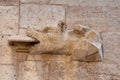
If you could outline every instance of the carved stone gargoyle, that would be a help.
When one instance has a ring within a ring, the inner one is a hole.
[[[62,22],[60,23],[59,23],[57,27],[46,27],[38,29],[30,28],[27,30],[27,34],[30,38],[31,37],[36,39],[41,42],[33,46],[30,52],[32,54],[42,54],[46,53],[48,54],[50,53],[55,54],[59,54],[70,55],[73,60],[88,61],[101,61],[103,57],[102,48],[102,42],[98,33],[97,33],[93,30],[88,27],[81,25],[77,25],[73,27],[70,29]]]

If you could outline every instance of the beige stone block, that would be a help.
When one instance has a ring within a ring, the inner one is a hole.
[[[30,51],[30,54],[58,54],[71,55],[74,60],[89,61],[96,61],[96,59],[101,60],[103,58],[102,51],[102,46],[101,39],[99,38],[100,36],[96,32],[92,30],[88,27],[81,25],[76,25],[75,27],[74,25],[72,29],[68,29],[68,27],[67,27],[64,29],[65,26],[50,27],[46,27],[42,29],[41,28],[38,30],[33,28],[29,28],[27,31],[27,35],[38,40],[39,41],[41,42],[37,44],[32,47]],[[88,57],[89,56],[91,57]]]
[[[0,5],[10,6],[13,5],[11,6],[15,5],[18,5],[19,4],[19,0],[0,0]]]
[[[108,0],[110,1],[106,0],[89,0],[91,1],[85,0],[50,0],[50,4],[56,4],[63,5],[76,6],[80,6],[87,7],[85,6],[92,7],[120,7],[119,5],[120,1],[119,0],[113,1],[115,0]]]
[[[51,5],[52,6],[48,5],[43,5],[29,4],[22,4],[21,6],[21,10],[20,14],[21,18],[20,17],[21,24],[20,22],[20,27],[25,27],[23,28],[32,27],[39,28],[45,26],[54,26],[56,27],[58,22],[60,21],[64,21],[65,19],[65,9],[64,7]]]
[[[50,0],[49,4],[51,4],[64,5],[75,6],[79,6],[81,1],[82,0]]]
[[[2,38],[1,38],[0,42],[1,46],[0,51],[0,64],[14,64],[16,61],[17,56],[16,55],[14,52],[13,50],[12,52],[12,49],[9,45],[9,43],[7,39],[9,37],[5,36]]]
[[[93,74],[102,74],[111,75],[120,76],[120,71],[118,66],[119,65],[115,63],[109,60],[110,61],[105,61],[98,63],[91,63],[86,65],[87,71]]]
[[[16,80],[16,74],[14,73],[16,73],[13,66],[11,65],[0,65],[0,80]]]
[[[18,58],[17,57],[18,61],[23,61],[27,60],[28,53],[17,53],[18,55],[17,54]]]
[[[0,6],[0,33],[3,34],[11,35],[12,34],[17,34],[18,32],[18,7],[16,6]]]
[[[119,80],[119,76],[114,75],[102,74],[93,74],[94,78],[94,80]]]
[[[83,63],[76,61],[71,62],[71,61],[67,63],[66,62],[66,66],[65,70],[67,70],[65,75],[66,77],[65,76],[66,79],[64,80],[94,80],[94,76],[91,76],[93,75],[89,72],[87,70],[83,65],[87,63],[86,62],[84,63]]]
[[[119,72],[120,73],[119,67],[116,63],[109,61],[95,62],[88,62],[90,63],[84,62],[79,62],[75,61],[72,63],[71,61],[72,66],[71,64],[72,68],[72,71],[71,71],[73,74],[73,78],[75,78],[71,80],[105,80],[114,79],[118,79],[120,76]],[[83,79],[80,78],[81,76],[82,78]],[[70,65],[69,68],[70,70]]]
[[[34,3],[45,4],[49,2],[49,0],[21,0],[22,3]]]
[[[110,27],[111,32],[112,31],[116,31],[119,32],[120,30],[120,26],[119,28],[120,24],[119,25],[120,21],[119,23],[120,19],[120,8],[106,8],[105,7],[104,12],[106,12],[106,23],[108,27]]]
[[[65,63],[63,62],[61,62],[57,61],[59,62],[55,61],[41,61],[43,62],[39,61],[24,61],[26,62],[21,62],[19,68],[19,79],[17,80],[22,80],[20,79],[25,80],[39,80],[37,79],[42,80],[65,80],[64,77],[65,77],[64,74]]]
[[[88,46],[88,42],[84,40],[82,40],[78,42],[77,40],[78,46],[76,43],[76,48],[74,52],[73,54],[72,52],[72,59],[75,60],[79,60],[84,61],[87,54],[87,48],[88,50],[87,46],[88,48],[87,44]]]
[[[105,31],[109,29],[106,25],[105,13],[102,9],[101,7],[69,7],[65,10],[67,10],[66,20],[67,24],[71,25],[70,26],[75,24],[79,24],[92,27],[94,29],[97,31]]]
[[[0,64],[13,64],[16,60],[13,59],[13,55],[11,55],[13,54],[9,55],[5,54],[7,55],[0,56]]]
[[[53,4],[57,4],[66,5],[67,4],[67,0],[50,0],[50,2],[48,3]]]
[[[19,35],[24,36],[26,36],[26,29],[22,28],[20,28],[19,31]]]
[[[103,33],[102,36],[103,40],[104,54],[104,58],[111,61],[112,62],[119,63],[120,57],[120,33],[118,32],[111,32],[107,33]]]
[[[36,54],[34,55],[28,55],[28,56],[27,60],[30,61],[70,61],[71,59],[71,57],[70,56],[62,55],[48,54]]]
[[[106,0],[93,0],[89,1],[85,0],[84,1],[82,0],[80,4],[82,6],[96,7],[101,7],[105,8],[108,7],[106,8],[111,7],[119,7],[119,3],[120,1],[119,0],[113,1],[115,0],[108,0],[110,1]]]

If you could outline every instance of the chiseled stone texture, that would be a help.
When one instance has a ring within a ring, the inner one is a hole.
[[[90,26],[96,30],[99,31],[115,31],[119,32],[120,30],[120,26],[119,28],[120,24],[119,25],[120,18],[119,20],[120,14],[120,7],[115,5],[113,6],[109,6],[109,8],[106,4],[106,6],[93,6],[95,7],[91,6],[95,4],[93,4],[90,6],[91,5],[81,6],[83,5],[79,6],[73,6],[67,7],[66,12],[67,16],[66,14],[66,21],[69,25],[73,24],[77,24],[78,23],[84,25]],[[118,2],[119,4],[120,2],[120,1]],[[114,4],[114,1],[113,2]]]
[[[19,31],[19,35],[24,36],[26,36],[26,29],[24,28],[20,28]]]
[[[108,79],[113,80],[116,78],[118,80],[119,80],[120,74],[120,68],[119,67],[120,65],[116,64],[117,63],[113,63],[110,61],[106,61],[105,59],[105,61],[94,63],[93,62],[87,63],[80,63],[79,65],[85,69],[87,73],[88,71],[92,76],[94,79],[91,80],[110,80]]]
[[[66,21],[67,19],[67,24],[71,25],[76,24],[80,24],[84,25],[89,26],[98,31],[103,31],[107,30],[107,27],[109,29],[106,24],[105,14],[107,13],[103,12],[103,11],[101,7],[91,7],[93,8],[89,7],[68,7],[67,10],[67,16]]]
[[[0,0],[0,80],[120,80],[120,27],[120,0]],[[25,55],[18,54],[19,58],[24,60],[26,59],[27,61],[20,62],[19,61],[17,66],[15,65],[14,67],[13,63],[17,63],[16,62],[14,58],[16,58],[14,50],[12,53],[10,45],[8,47],[7,37],[1,35],[5,34],[10,35],[17,34],[19,30],[19,34],[23,36],[26,36],[26,29],[24,28],[32,27],[39,28],[37,27],[46,26],[56,26],[59,20],[60,21],[65,19],[67,23],[70,26],[78,23],[87,26],[89,26],[100,32],[104,31],[104,33],[102,33],[104,52],[104,59],[100,62],[86,62],[72,61],[70,60],[70,56],[58,55],[60,56],[54,55],[33,55],[31,54],[26,57],[21,57]],[[18,30],[18,24],[19,26],[18,19],[19,1],[21,2],[20,7],[20,27],[23,27]],[[65,13],[65,8],[63,7],[66,7],[66,14]],[[13,68],[15,67],[19,69],[17,69]]]
[[[100,38],[99,33],[98,33],[86,26],[78,25],[73,26],[73,28],[71,29],[67,29],[69,28],[65,25],[63,24],[66,24],[62,22],[62,23],[57,24],[60,26],[54,27],[46,27],[42,29],[41,28],[37,30],[33,28],[29,28],[27,31],[27,35],[30,37],[37,39],[37,40],[41,42],[37,44],[31,48],[30,53],[33,54],[42,54],[46,53],[61,54],[66,55],[68,54],[72,56],[72,59],[76,60],[87,61],[98,61],[102,60],[103,56],[102,51],[102,45],[101,41],[102,42]]]
[[[0,5],[9,6],[18,5],[19,4],[19,0],[0,0]]]
[[[1,36],[0,39],[0,64],[4,64],[8,65],[16,63],[15,62],[17,57],[15,53],[13,52],[11,47],[9,45],[8,38],[7,40],[8,36],[3,36],[5,37]]]
[[[120,26],[119,28],[120,24],[120,7],[116,7],[114,8],[108,7],[110,8],[104,8],[103,11],[106,12],[106,16],[105,19],[106,17],[106,22],[107,26],[106,31],[108,28],[108,31],[119,32],[120,32]],[[120,1],[118,2],[119,4],[120,2]]]
[[[40,61],[39,62],[37,61],[24,61],[26,62],[22,62],[18,65],[20,65],[19,68],[19,72],[20,70],[19,75],[19,79],[17,80],[22,80],[20,79],[25,80],[64,80],[65,74],[64,76],[65,70],[64,72],[65,66],[65,65],[64,61],[42,61],[44,62]]]
[[[34,27],[38,28],[36,27],[51,26],[56,26],[59,20],[60,21],[64,21],[65,19],[65,8],[60,6],[49,5],[45,5],[31,4],[23,4],[21,5],[21,9],[20,16],[21,16],[20,20],[21,24],[20,22],[20,27],[28,28],[29,27]]]
[[[120,33],[118,32],[111,32],[107,33],[102,33],[103,42],[104,52],[104,58],[111,61],[111,62],[118,63],[119,65],[120,55]]]
[[[50,2],[48,3],[53,4],[65,5],[74,6],[79,6],[79,5],[81,1],[82,0],[50,0]]]
[[[18,7],[16,6],[0,6],[0,33],[3,34],[11,35],[12,34],[17,34],[18,32]]]
[[[16,75],[15,72],[16,74],[14,66],[10,65],[0,65],[0,80],[16,80]]]
[[[48,3],[53,4],[65,5],[72,6],[83,6],[96,7],[120,7],[120,1],[118,0],[114,0],[116,1],[112,0],[107,1],[109,0],[89,0],[91,1],[85,0],[50,0],[50,2]]]
[[[45,4],[49,4],[47,3],[51,0],[21,0],[22,3],[34,3]]]
[[[99,62],[84,62],[72,61],[68,61],[60,60],[62,61],[57,61],[57,59],[53,61],[48,60],[36,61],[30,61],[20,62],[19,67],[19,75],[18,80],[22,79],[23,80],[28,80],[26,79],[33,80],[47,80],[45,79],[52,80],[112,80],[110,79],[115,80],[119,80],[120,76],[120,65],[115,64],[117,63],[112,63],[107,61]]]

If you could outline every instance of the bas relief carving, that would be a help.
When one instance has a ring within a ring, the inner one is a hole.
[[[98,33],[97,33],[93,30],[88,27],[81,25],[77,25],[70,28],[65,24],[66,23],[60,22],[57,27],[48,27],[48,26],[38,29],[33,28],[29,28],[27,31],[27,35],[30,37],[34,38],[39,41],[39,43],[33,46],[31,50],[30,49],[30,54],[57,54],[70,55],[73,60],[88,61],[99,61],[103,58],[102,47],[102,42]]]

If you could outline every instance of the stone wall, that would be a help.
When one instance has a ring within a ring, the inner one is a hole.
[[[120,78],[120,62],[119,64],[120,56],[120,0],[19,0],[0,0],[0,80],[119,80]],[[70,61],[69,56],[59,55],[46,55],[48,54],[40,55],[29,55],[26,53],[16,53],[9,44],[8,41],[8,37],[12,35],[19,35],[26,36],[26,29],[30,27],[33,27],[38,28],[42,26],[57,26],[58,21],[64,21],[70,26],[76,24],[80,24],[84,25],[89,26],[97,31],[101,33],[101,35],[103,42],[104,56],[104,60],[101,62],[86,62],[74,61]]]

